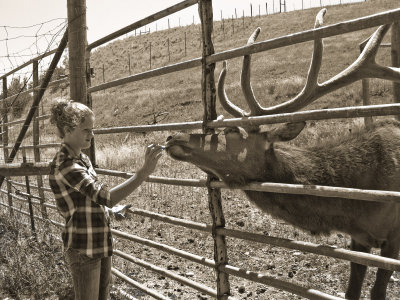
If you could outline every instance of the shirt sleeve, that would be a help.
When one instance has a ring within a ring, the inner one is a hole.
[[[98,204],[108,206],[106,207],[111,207],[110,194],[109,189],[107,185],[102,183],[96,178],[90,174],[87,168],[77,163],[72,160],[65,160],[59,167],[56,177],[60,180],[66,185],[70,187],[79,192],[85,196],[90,198],[94,202]]]

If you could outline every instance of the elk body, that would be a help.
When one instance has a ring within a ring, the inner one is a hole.
[[[226,128],[223,134],[206,135],[202,134],[180,134],[168,138],[167,151],[172,158],[194,164],[203,170],[214,174],[229,185],[235,186],[254,181],[316,185],[324,185],[364,189],[400,191],[400,123],[395,121],[384,121],[376,123],[369,128],[346,134],[342,138],[314,145],[305,145],[298,147],[284,143],[297,137],[305,126],[305,122],[285,124],[275,129],[263,132],[258,128]],[[244,194],[262,210],[314,234],[327,234],[334,230],[349,233],[352,239],[351,250],[368,252],[373,248],[380,248],[382,257],[398,258],[400,243],[400,204],[279,193],[252,191],[246,190]],[[242,76],[242,88],[251,111],[249,113],[237,107],[228,99],[223,86],[226,73],[225,63],[218,84],[218,93],[222,106],[236,117],[270,114],[280,112],[296,111],[322,95],[363,78],[378,77],[400,82],[400,69],[380,66],[375,63],[376,50],[390,25],[384,25],[379,28],[370,39],[366,47],[358,59],[345,70],[333,78],[321,84],[317,83],[317,76],[321,61],[322,41],[317,39],[314,44],[314,53],[305,88],[294,98],[283,104],[269,108],[261,107],[252,92],[249,76],[250,56],[244,56]],[[351,272],[346,295],[346,299],[359,299],[367,266],[351,263]],[[386,290],[392,271],[379,269],[371,293],[371,300],[385,300]],[[317,16],[316,27],[321,26],[325,9]],[[249,43],[254,42],[259,30],[250,38]],[[216,148],[209,144],[210,140],[216,142]]]

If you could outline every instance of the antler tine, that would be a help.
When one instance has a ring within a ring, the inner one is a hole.
[[[334,77],[320,85],[313,98],[315,98],[328,93],[339,88],[350,84],[360,79],[369,78],[377,78],[400,82],[400,68],[389,67],[378,65],[375,61],[376,55],[384,36],[390,28],[391,24],[384,25],[381,25],[373,34],[370,38],[364,49],[356,61],[343,71]]]
[[[243,60],[241,78],[241,85],[244,96],[249,107],[252,115],[257,115],[262,109],[259,103],[256,99],[254,95],[250,80],[251,60],[251,55],[244,55]],[[259,34],[261,29],[258,27],[253,33],[248,40],[247,45],[253,44],[257,38]]]
[[[261,107],[261,106],[255,97],[251,86],[250,77],[250,63],[251,55],[245,55],[243,59],[243,64],[241,80],[241,86],[252,115],[263,115],[286,111],[286,106],[282,104],[268,108]],[[314,90],[318,85],[317,80],[319,71],[321,66],[323,46],[321,37],[314,41],[314,50],[305,87],[303,89],[296,97],[295,103],[299,102]],[[324,8],[317,14],[314,27],[317,28],[323,25],[323,18],[327,10]],[[256,37],[258,36],[259,28],[258,28],[249,39],[248,44],[254,43]],[[288,100],[292,103],[294,101]]]
[[[267,108],[262,108],[262,115],[277,113],[286,112],[292,112],[297,110],[303,107],[309,103],[308,99],[309,99],[318,86],[318,76],[321,65],[322,59],[323,47],[322,38],[318,38],[314,40],[314,48],[312,57],[305,86],[299,94],[290,100],[281,104]],[[324,7],[318,13],[315,20],[314,28],[320,28],[323,24],[323,18],[327,11]]]
[[[370,62],[374,63],[379,47],[382,41],[384,36],[390,28],[391,24],[385,24],[387,25],[380,26],[371,36],[368,40],[360,56],[356,61],[357,62],[361,60],[367,60]]]
[[[225,60],[223,63],[223,67],[222,69],[218,80],[217,91],[220,102],[223,107],[227,112],[236,117],[244,117],[250,115],[247,113],[243,110],[232,103],[228,98],[224,87],[226,74],[227,72],[227,63]]]
[[[261,110],[261,108],[258,103],[255,99],[252,90],[249,78],[250,78],[250,55],[244,55],[243,65],[241,78],[242,84],[242,90],[244,91],[249,90],[249,93],[244,92],[245,97],[250,107],[251,113],[248,113],[232,103],[229,99],[224,88],[225,79],[227,70],[226,67],[227,63],[225,60],[223,63],[223,69],[222,69],[219,77],[217,91],[221,104],[226,111],[236,117],[243,117],[252,115]],[[248,40],[248,45],[254,43],[259,34],[261,29],[257,28],[253,33]],[[249,97],[245,95],[250,94]]]
[[[306,84],[302,93],[306,93],[314,88],[318,85],[318,76],[321,65],[322,60],[323,46],[322,40],[323,39],[319,38],[314,40],[314,49],[310,66],[308,73],[308,78],[307,76]],[[320,10],[316,17],[314,28],[320,28],[323,24],[323,18],[327,11],[325,8]]]

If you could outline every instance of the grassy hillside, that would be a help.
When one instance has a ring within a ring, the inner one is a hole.
[[[98,117],[97,127],[105,127],[153,123],[155,113],[168,112],[163,122],[202,120],[201,89],[201,69],[196,68],[133,83],[93,94],[93,105]],[[96,85],[103,82],[103,64],[106,81],[118,79],[129,75],[128,58],[131,63],[131,74],[149,70],[151,43],[152,68],[156,68],[201,56],[199,25],[191,25],[139,36],[131,36],[111,43],[92,52],[91,64],[97,74],[92,83]],[[276,105],[297,94],[303,87],[312,52],[312,42],[306,42],[298,45],[282,48],[253,55],[252,66],[252,84],[256,96],[264,106]],[[246,44],[248,38],[255,28],[262,27],[258,41],[274,38],[312,28],[319,8],[265,16],[241,19],[224,21],[224,33],[221,22],[214,22],[214,46],[216,52],[238,47]],[[359,51],[358,45],[370,35],[375,28],[369,29],[325,39],[323,60],[319,81],[324,81],[341,71],[357,58]],[[398,7],[397,0],[370,0],[364,3],[327,7],[327,12],[324,24],[328,25],[369,15]],[[312,107],[336,107],[360,104],[360,82],[319,99]],[[239,83],[240,79],[241,58],[228,61],[229,68],[226,83],[227,93],[235,103],[245,107]],[[390,84],[379,81],[373,81],[370,88],[374,103],[378,103],[390,101],[386,96],[390,95]],[[390,48],[380,49],[379,61],[390,65]],[[223,62],[219,62],[216,66],[215,76],[217,80]],[[218,114],[225,114],[217,104]],[[184,42],[185,32],[187,52],[185,57],[185,46]],[[168,38],[170,47],[170,55],[168,55]],[[390,32],[385,40],[390,41]]]

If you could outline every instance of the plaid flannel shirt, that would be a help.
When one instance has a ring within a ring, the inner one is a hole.
[[[62,144],[60,151],[56,154],[51,164],[51,169],[49,179],[50,186],[55,196],[57,207],[60,213],[65,219],[65,226],[62,233],[62,238],[65,249],[72,248],[77,250],[89,257],[96,258],[112,256],[112,240],[109,215],[104,206],[110,207],[110,193],[107,186],[99,182],[97,175],[88,157],[82,152],[78,158],[67,144]]]

